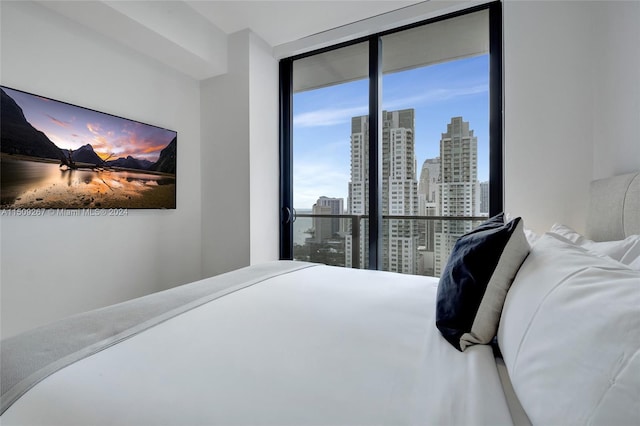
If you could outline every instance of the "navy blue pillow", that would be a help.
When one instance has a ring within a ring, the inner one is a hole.
[[[454,247],[439,282],[436,305],[436,325],[444,337],[460,351],[473,344],[489,344],[496,334],[502,309],[507,292],[520,266],[529,252],[530,247],[525,237],[521,217],[504,224],[504,214],[500,213],[484,222],[475,229],[459,238]]]

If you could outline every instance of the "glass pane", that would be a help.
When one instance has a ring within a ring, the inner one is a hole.
[[[296,214],[294,225],[294,259],[350,267],[365,267],[367,241],[363,238],[368,235],[361,216],[368,213],[367,199],[363,198],[368,191],[367,150],[368,78],[368,48],[366,43],[357,44],[295,61],[293,67],[293,202]]]
[[[489,144],[489,100],[488,13],[483,11],[392,34],[382,38],[384,71],[383,82],[383,207],[384,270],[413,274],[439,276],[457,239],[478,224],[478,220],[461,219],[488,216]],[[435,220],[439,216],[452,216],[451,220]]]

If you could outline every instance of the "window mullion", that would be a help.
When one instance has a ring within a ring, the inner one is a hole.
[[[280,61],[280,89],[279,93],[280,101],[280,120],[279,124],[280,140],[280,207],[280,259],[285,260],[293,259],[293,179],[292,166],[293,162],[292,147],[293,119],[292,115],[293,77],[293,61],[290,59],[284,59]]]
[[[383,266],[382,199],[382,113],[381,107],[382,87],[382,44],[380,36],[374,36],[369,39],[369,168],[369,263],[369,269],[379,270]]]
[[[490,87],[489,94],[489,142],[490,146],[489,153],[489,216],[493,216],[503,211],[504,206],[503,173],[503,121],[502,74],[502,8],[500,2],[494,2],[489,7],[489,81]]]

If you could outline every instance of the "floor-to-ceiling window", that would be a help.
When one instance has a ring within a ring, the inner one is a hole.
[[[502,176],[501,15],[499,2],[478,8],[281,61],[281,219],[281,257],[352,267],[381,269],[406,273],[438,276],[456,239],[471,229],[483,218],[502,209]]]

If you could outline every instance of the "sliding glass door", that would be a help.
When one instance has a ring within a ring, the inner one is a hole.
[[[472,229],[489,211],[489,10],[474,12],[382,36],[383,90],[383,134],[382,139],[383,177],[382,201],[383,209],[383,269],[403,273],[439,276],[456,239]],[[432,219],[443,215],[452,219]]]
[[[293,259],[343,266],[354,266],[353,258],[346,253],[353,247],[352,233],[362,225],[357,219],[347,216],[348,204],[353,191],[359,194],[366,192],[368,184],[368,175],[363,165],[367,150],[363,147],[368,129],[353,117],[368,115],[368,45],[366,41],[299,59],[293,62],[292,132],[292,184],[294,215],[293,228]],[[368,204],[362,199],[352,211],[353,215],[364,216],[368,215]],[[367,246],[366,236],[361,232],[360,246]],[[355,173],[358,181],[350,183],[351,173]],[[355,263],[365,264],[359,259]]]
[[[284,60],[281,64],[281,120],[282,218],[281,257],[351,267],[379,269],[405,273],[438,276],[456,239],[489,215],[502,211],[502,163],[500,3],[493,3],[469,11],[377,35],[352,43]]]

